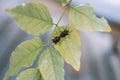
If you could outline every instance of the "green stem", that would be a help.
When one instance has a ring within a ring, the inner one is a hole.
[[[64,10],[57,23],[56,26],[56,28],[62,19],[67,10],[67,6],[66,5]],[[68,7],[72,1],[73,0],[70,0],[68,4]]]
[[[55,25],[55,28],[58,27],[59,24],[67,10],[67,7],[69,6],[71,2],[73,1],[71,0],[70,0],[68,4],[67,4],[68,6],[66,6],[65,7],[65,8],[58,21],[57,24],[55,23],[52,24]],[[50,37],[46,46],[49,46],[50,40],[51,42],[52,37]],[[53,34],[52,32],[51,36]],[[55,29],[54,28],[54,30],[55,30]],[[53,32],[54,32],[54,31],[53,30]]]
[[[69,6],[72,1],[73,0],[71,0],[70,0],[68,4]]]
[[[56,26],[57,27],[60,22],[61,21],[63,17],[66,12],[67,7],[66,6],[64,10],[57,23]]]

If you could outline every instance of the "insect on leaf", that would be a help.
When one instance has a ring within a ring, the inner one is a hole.
[[[110,26],[109,25],[106,20],[102,17],[103,18],[97,18],[94,14],[93,9],[90,5],[90,4],[87,3],[81,6],[71,7],[70,10],[69,15],[69,19],[72,25],[78,29],[78,30],[83,31],[101,31],[110,32],[111,30]]]
[[[21,29],[22,29],[28,33],[29,34],[38,35],[38,34],[47,32],[52,26],[53,22],[49,12],[47,8],[48,7],[46,7],[43,5],[39,3],[25,3],[27,4],[20,5],[15,8],[11,9],[7,9],[6,11],[13,16],[19,25]]]
[[[41,76],[42,77],[40,73],[39,69],[33,68],[29,68],[31,69],[28,69],[22,72],[18,75],[16,80],[41,80]]]
[[[34,38],[34,39],[26,41],[20,44],[13,52],[10,59],[10,64],[9,68],[4,77],[4,80],[8,80],[10,76],[15,76],[19,71],[22,67],[28,67],[32,65],[37,56],[40,52],[42,48],[42,43],[40,39],[38,38]]]
[[[41,55],[39,62],[39,68],[41,73],[44,80],[64,80],[64,72],[63,68],[64,64],[64,60],[58,51],[53,48],[47,47],[46,49]]]
[[[64,34],[65,37],[61,37],[61,40],[56,44],[54,44],[54,46],[60,53],[64,58],[66,62],[70,64],[75,70],[79,71],[80,67],[80,57],[81,53],[80,49],[81,43],[80,42],[80,38],[78,34],[75,29],[74,29],[71,27],[66,26],[68,27],[61,26],[63,27],[56,28],[54,32],[53,33],[52,38],[56,37],[54,36],[59,36],[61,33],[62,32],[65,30],[68,30],[69,31],[68,35],[65,36]]]

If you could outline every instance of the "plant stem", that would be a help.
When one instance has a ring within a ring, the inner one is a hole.
[[[66,5],[64,10],[57,23],[56,26],[57,27],[64,15],[66,11],[67,7]],[[72,1],[73,0],[70,0],[68,4],[67,3],[68,7]]]
[[[58,26],[58,25],[62,19],[66,11],[67,7],[66,6],[63,12],[58,21],[56,25],[57,28]]]
[[[69,6],[71,2],[73,1],[71,0],[70,0],[68,4],[67,4],[68,6],[66,6],[65,7],[65,8],[59,19],[57,23],[53,23],[54,26],[55,24],[55,28],[58,27],[59,24],[67,10],[67,7]],[[49,44],[52,38],[50,35],[50,39],[49,37],[48,42],[46,46],[49,46]],[[54,33],[50,34],[52,35]],[[55,30],[55,29],[54,28],[54,30]],[[54,31],[53,30],[53,32],[54,32]]]
[[[68,4],[69,6],[72,1],[73,0],[71,0],[70,0]]]

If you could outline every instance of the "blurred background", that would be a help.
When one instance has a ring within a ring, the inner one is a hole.
[[[81,37],[82,47],[82,52],[81,61],[80,59],[81,65],[80,72],[75,71],[71,66],[66,63],[65,66],[65,70],[66,74],[65,76],[65,80],[120,80],[120,0],[73,0],[71,4],[72,5],[78,5],[82,3],[89,2],[94,8],[95,14],[99,17],[103,16],[104,17],[107,19],[109,24],[112,29],[113,30],[109,33],[103,32],[82,32],[80,31],[79,33]],[[50,10],[50,12],[55,23],[59,19],[61,12],[62,14],[63,9],[60,4],[59,4],[52,0],[0,0],[0,80],[3,80],[3,77],[5,72],[8,68],[9,63],[9,59],[12,52],[17,46],[19,44],[23,41],[32,38],[32,36],[27,34],[19,28],[14,19],[4,11],[7,8],[12,8],[27,1],[38,1],[46,5]],[[67,12],[61,21],[60,25],[63,24],[67,25],[69,24],[67,16]],[[14,78],[9,79],[12,80],[14,80]]]

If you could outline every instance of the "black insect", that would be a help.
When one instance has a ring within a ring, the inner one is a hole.
[[[60,36],[56,36],[53,40],[52,38],[53,43],[57,44],[60,40],[62,38]]]
[[[61,32],[60,37],[67,37],[65,36],[69,35],[69,30],[65,30]]]

